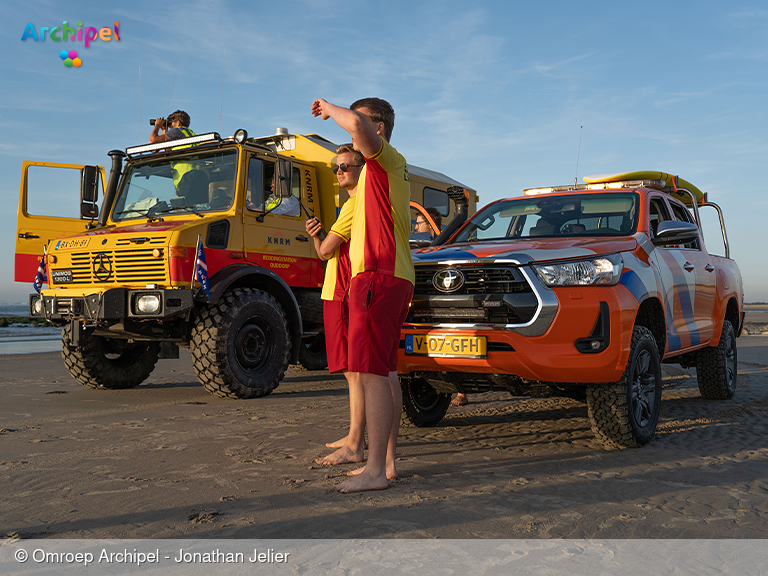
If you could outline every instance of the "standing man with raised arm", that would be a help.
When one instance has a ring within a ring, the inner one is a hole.
[[[361,473],[338,485],[336,489],[344,493],[388,488],[388,478],[396,477],[395,455],[402,405],[402,394],[396,371],[400,332],[413,295],[414,271],[409,248],[410,216],[409,206],[410,188],[405,158],[389,144],[394,122],[394,110],[389,103],[378,98],[366,98],[357,101],[349,108],[339,107],[319,98],[312,103],[312,114],[325,120],[330,118],[350,134],[354,147],[366,157],[366,163],[359,181],[350,241],[349,354],[349,371],[358,374],[363,388],[369,449],[368,461]]]
[[[305,222],[306,231],[313,237],[315,249],[320,258],[327,261],[321,296],[323,307],[328,367],[330,373],[343,372],[348,381],[350,398],[350,426],[348,434],[343,438],[325,446],[338,449],[326,457],[315,459],[319,465],[333,465],[364,461],[365,435],[365,420],[363,391],[357,374],[350,373],[348,369],[348,342],[350,265],[349,254],[349,245],[357,188],[361,171],[365,163],[362,153],[354,149],[352,144],[345,144],[336,149],[337,159],[333,169],[340,187],[345,189],[349,195],[327,237],[322,242],[318,236],[323,226],[315,217]]]

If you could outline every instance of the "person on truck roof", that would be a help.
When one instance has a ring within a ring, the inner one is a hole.
[[[149,143],[158,143],[170,141],[197,135],[189,128],[190,121],[190,117],[185,111],[177,110],[168,116],[167,122],[162,116],[156,119],[149,139]],[[161,129],[163,133],[159,133]]]
[[[189,137],[197,135],[189,127],[190,121],[190,117],[185,111],[177,110],[170,114],[167,121],[161,117],[156,119],[149,139],[149,143],[160,143]],[[183,176],[188,172],[199,168],[196,162],[182,162],[172,162],[174,185],[178,188],[180,182]],[[188,147],[192,145],[175,146],[173,149],[179,149]],[[162,134],[158,133],[162,129]]]
[[[342,439],[326,444],[330,448],[337,448],[332,454],[315,460],[320,465],[333,465],[360,462],[364,459],[365,439],[365,413],[363,389],[358,377],[348,371],[348,296],[350,277],[349,242],[359,176],[365,163],[364,156],[349,143],[336,148],[337,159],[333,169],[336,174],[339,186],[348,192],[349,198],[343,205],[337,219],[326,238],[321,242],[318,235],[323,227],[316,217],[306,221],[306,230],[313,238],[316,251],[320,258],[327,261],[322,293],[328,367],[330,373],[343,372],[349,383],[350,405],[350,426],[348,434]]]
[[[402,393],[396,371],[401,329],[413,294],[415,277],[409,244],[410,222],[410,188],[405,158],[389,144],[395,117],[394,110],[388,102],[378,98],[366,98],[355,102],[347,109],[317,98],[312,104],[311,113],[324,119],[331,118],[351,136],[354,147],[362,153],[366,159],[359,181],[350,239],[350,265],[351,271],[349,312],[349,371],[359,374],[363,389],[369,448],[367,464],[359,474],[335,486],[342,493],[384,489],[389,486],[389,479],[397,477],[395,456],[402,404]]]

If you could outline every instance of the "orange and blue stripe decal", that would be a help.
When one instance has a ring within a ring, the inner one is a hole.
[[[702,340],[695,322],[693,297],[689,284],[690,275],[686,274],[676,257],[677,253],[671,250],[658,250],[660,257],[658,262],[663,275],[664,270],[670,277],[667,281],[662,281],[662,286],[672,286],[671,295],[668,290],[663,293],[665,312],[667,319],[667,333],[668,349],[671,351],[698,344]],[[682,319],[687,334],[687,338],[677,330],[675,319]]]
[[[643,301],[648,297],[649,293],[645,285],[637,273],[633,270],[625,269],[619,283],[629,290],[632,295],[639,303]]]

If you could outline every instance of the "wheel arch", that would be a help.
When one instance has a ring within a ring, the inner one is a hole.
[[[649,297],[641,303],[636,314],[635,323],[636,326],[643,326],[649,329],[653,335],[659,351],[659,357],[663,358],[666,345],[666,324],[663,307],[660,301],[654,297]]]
[[[209,303],[216,304],[226,290],[236,288],[245,287],[258,289],[268,293],[276,299],[283,309],[286,315],[291,341],[291,349],[290,364],[297,364],[302,334],[302,321],[300,308],[292,290],[280,276],[269,270],[257,265],[240,264],[227,267],[217,272],[210,280],[211,285]]]
[[[726,306],[725,318],[723,319],[730,321],[735,330],[736,337],[740,336],[743,325],[742,318],[740,314],[738,302],[736,297],[732,295],[729,299]],[[722,326],[720,326],[720,331],[722,331]]]

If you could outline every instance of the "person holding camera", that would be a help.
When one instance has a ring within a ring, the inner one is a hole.
[[[169,115],[167,121],[161,117],[149,121],[153,125],[153,129],[149,139],[149,144],[167,142],[197,135],[189,128],[190,121],[190,117],[184,110],[177,110]],[[173,180],[176,187],[178,195],[183,195],[178,192],[178,188],[182,177],[188,172],[199,168],[195,162],[181,161],[183,162],[173,162]],[[185,148],[192,145],[185,145],[172,148],[174,149]],[[162,129],[162,133],[158,132]]]
[[[161,117],[154,120],[153,129],[149,139],[149,143],[159,143],[193,136],[197,135],[189,128],[190,120],[190,116],[184,111],[178,110],[169,115],[167,121]]]

